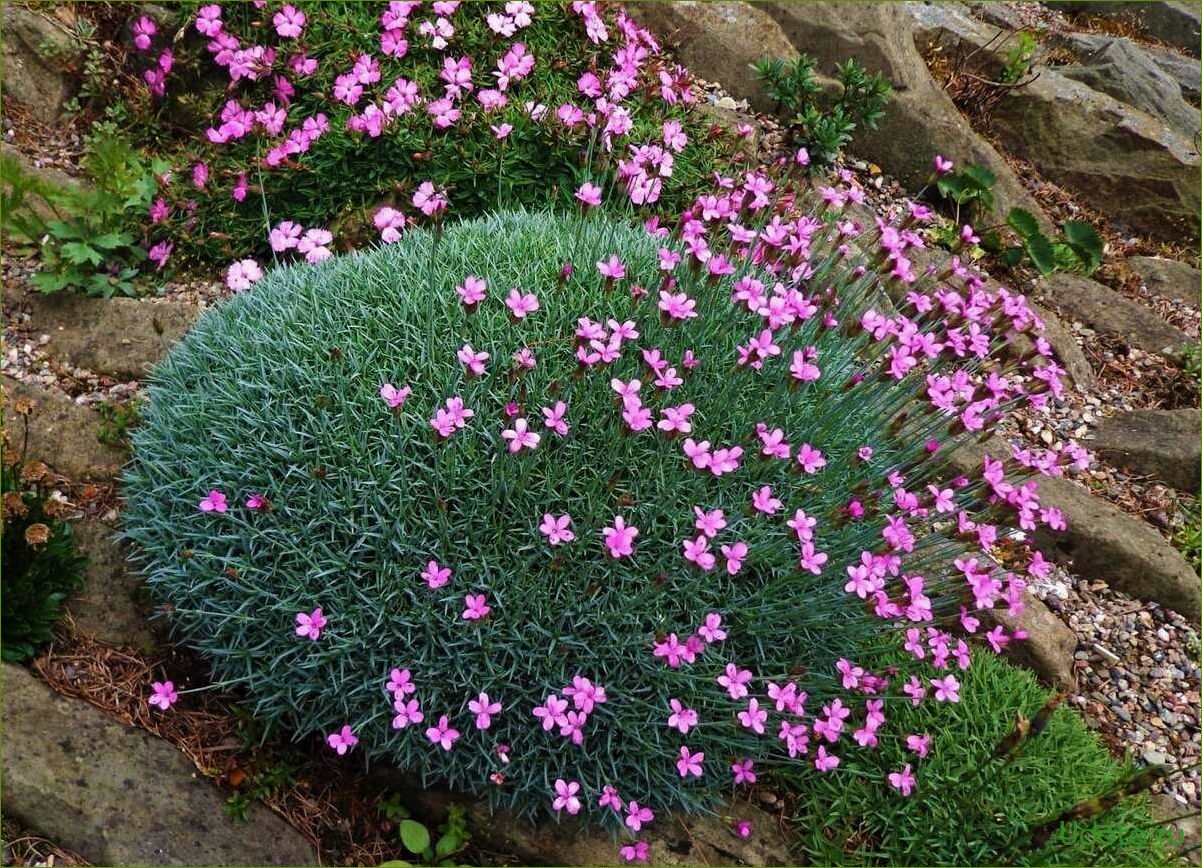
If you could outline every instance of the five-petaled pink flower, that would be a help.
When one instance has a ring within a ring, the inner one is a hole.
[[[492,721],[492,716],[498,714],[502,711],[502,703],[491,700],[487,692],[481,692],[476,699],[469,701],[468,705],[471,712],[476,715],[475,722],[476,728],[480,730],[486,730],[490,728]]]
[[[888,776],[888,781],[891,786],[901,792],[903,796],[909,796],[911,793],[916,783],[916,779],[913,773],[911,764],[907,763],[900,772],[891,772]]]
[[[640,806],[637,801],[631,800],[627,807],[627,814],[625,820],[625,825],[633,831],[640,831],[644,824],[650,823],[654,820],[655,816],[654,812],[649,808],[644,806]]]
[[[163,711],[167,711],[179,698],[172,681],[152,682],[152,693],[148,698],[148,704]]]
[[[512,288],[505,299],[505,304],[515,319],[522,320],[528,315],[538,310],[540,305],[537,296],[533,293],[522,293],[518,288]]]
[[[399,389],[390,383],[385,383],[380,386],[379,393],[381,398],[387,403],[390,408],[395,409],[401,407],[412,393],[412,389],[408,386],[404,386]]]
[[[566,781],[562,779],[557,779],[554,784],[555,797],[552,802],[552,809],[557,812],[566,810],[569,815],[574,815],[580,812],[582,805],[581,801],[577,794],[580,792],[581,786],[577,781]]]
[[[321,606],[308,613],[300,612],[295,615],[296,625],[296,635],[316,641],[320,636],[327,623],[327,619],[324,615]]]
[[[430,589],[436,589],[446,585],[452,574],[452,570],[448,567],[443,567],[435,560],[430,560],[420,575],[427,584]]]
[[[541,439],[541,435],[530,430],[528,420],[523,416],[514,421],[512,428],[504,429],[501,433],[502,438],[508,441],[508,451],[515,454],[524,448],[532,450],[537,447]]]
[[[545,513],[538,530],[547,537],[549,544],[555,546],[570,542],[575,539],[575,533],[570,529],[571,519],[570,514],[564,514],[557,517],[549,513]]]
[[[624,278],[626,274],[625,266],[621,259],[615,254],[612,254],[608,260],[599,261],[596,263],[599,273],[604,277],[610,280],[618,280]]]
[[[644,841],[633,841],[635,842],[621,846],[619,850],[619,854],[624,861],[628,863],[639,862],[646,862],[650,854],[650,848],[648,843]]]
[[[330,748],[334,749],[340,756],[345,754],[358,744],[359,740],[349,725],[343,725],[340,731],[329,733],[325,739]]]
[[[450,751],[460,735],[459,731],[450,726],[448,716],[443,714],[439,719],[437,725],[427,728],[426,733],[427,738],[434,744],[440,745],[446,751]]]
[[[634,550],[634,540],[639,534],[638,528],[632,525],[627,525],[623,516],[618,515],[614,519],[613,525],[604,528],[602,534],[608,555],[614,559],[632,555]]]
[[[467,594],[464,600],[465,608],[462,614],[462,619],[473,621],[483,619],[491,612],[491,607],[488,605],[485,594]]]
[[[199,501],[198,508],[202,512],[209,512],[226,513],[228,510],[228,500],[226,495],[222,492],[218,490],[211,490],[208,495]]]
[[[681,746],[679,750],[679,758],[676,763],[677,770],[683,779],[691,775],[698,778],[703,776],[703,762],[706,755],[702,752],[693,752],[686,746]]]
[[[575,193],[575,198],[586,205],[595,207],[600,205],[602,192],[600,187],[586,181]]]
[[[754,765],[753,760],[749,758],[735,761],[731,766],[733,776],[735,785],[751,785],[755,784],[757,780],[757,776],[754,770]]]

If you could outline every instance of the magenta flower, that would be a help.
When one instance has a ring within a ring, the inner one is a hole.
[[[347,752],[358,744],[359,740],[349,725],[343,725],[340,731],[329,733],[326,738],[327,744],[341,756],[346,754]]]
[[[676,763],[677,770],[682,778],[686,778],[691,775],[699,778],[703,776],[703,770],[702,766],[705,756],[704,752],[691,752],[687,746],[681,746],[679,752],[679,758]]]
[[[625,819],[625,825],[633,831],[637,832],[641,830],[643,825],[654,821],[655,815],[653,811],[647,807],[640,806],[638,802],[631,800],[627,807],[627,815]]]
[[[621,259],[615,254],[612,254],[608,260],[598,261],[596,265],[599,272],[602,276],[610,280],[618,280],[624,278],[626,274],[625,266]]]
[[[395,695],[405,696],[416,692],[416,686],[411,679],[411,673],[408,668],[404,669],[394,668],[390,672],[389,679],[386,685],[386,689],[391,693]]]
[[[694,564],[704,572],[712,571],[716,563],[716,557],[709,549],[709,539],[704,535],[700,535],[696,539],[683,541],[682,546],[685,559]]]
[[[566,720],[565,713],[568,706],[567,701],[552,693],[547,696],[542,706],[536,706],[532,712],[535,717],[540,720],[543,731],[549,731]]]
[[[454,287],[464,306],[473,306],[484,300],[486,296],[486,282],[480,277],[470,275],[465,278],[463,284]]]
[[[757,699],[753,697],[749,701],[748,707],[744,710],[737,712],[737,718],[743,727],[751,730],[757,734],[764,734],[764,725],[768,717],[767,711],[760,708]]]
[[[699,717],[697,712],[693,709],[684,707],[679,699],[673,698],[668,701],[672,712],[667,719],[667,725],[671,728],[677,729],[682,734],[687,734],[690,729],[698,724]]]
[[[731,764],[731,768],[735,785],[751,785],[755,784],[757,780],[757,776],[754,770],[754,765],[753,760],[749,759],[738,760]]]
[[[208,495],[199,501],[198,506],[199,511],[204,512],[209,512],[226,513],[228,510],[228,501],[226,495],[218,490],[211,490]]]
[[[642,862],[646,862],[650,854],[650,848],[647,842],[643,841],[636,841],[620,847],[619,852],[622,859],[627,863]]]
[[[141,51],[145,51],[150,48],[152,40],[157,31],[157,27],[153,20],[144,14],[132,25],[133,40],[135,47]]]
[[[544,423],[547,428],[562,437],[567,435],[571,429],[565,418],[567,406],[563,401],[558,401],[551,407],[542,407],[541,411],[544,417]],[[533,362],[533,356],[530,361]]]
[[[411,725],[415,725],[424,721],[424,714],[417,699],[406,700],[403,695],[395,695],[393,708],[397,712],[392,721],[392,729],[404,729]]]
[[[579,813],[582,807],[581,799],[576,795],[580,792],[581,786],[577,781],[565,781],[561,779],[557,779],[554,784],[555,797],[552,802],[552,809],[557,812],[566,810],[569,815],[575,815]]]
[[[834,769],[840,764],[840,757],[827,753],[825,745],[819,745],[814,762],[814,767],[819,771],[824,773]]]
[[[317,607],[309,613],[301,612],[296,614],[295,618],[297,626],[295,630],[296,635],[316,641],[320,636],[327,623],[327,619],[324,615],[321,607]]]
[[[722,621],[722,616],[718,613],[707,613],[703,626],[699,627],[698,632],[707,644],[711,644],[727,639],[727,632],[721,627]]]
[[[708,511],[694,505],[695,527],[704,535],[712,539],[727,525],[723,510],[717,509]]]
[[[485,594],[479,594],[477,595],[469,594],[465,596],[465,608],[461,617],[465,620],[473,621],[483,619],[491,612],[491,608],[487,603]]]
[[[906,744],[907,748],[921,758],[925,758],[929,752],[931,741],[931,736],[926,734],[921,735],[915,734],[910,734],[906,736]]]
[[[765,485],[756,490],[753,494],[752,499],[752,505],[755,510],[764,514],[769,515],[775,514],[783,505],[782,501],[774,496],[771,486]]]
[[[501,435],[504,440],[508,441],[508,451],[512,454],[519,452],[523,448],[534,450],[541,441],[541,435],[529,430],[528,420],[524,418],[518,418],[513,422],[513,427],[502,430]]]
[[[734,824],[733,831],[741,839],[746,840],[750,839],[752,832],[752,824],[749,820],[741,819]]]
[[[888,774],[888,781],[891,786],[901,792],[903,796],[909,796],[917,782],[912,770],[911,764],[907,763],[900,772],[892,772]]]
[[[476,699],[468,701],[469,710],[476,715],[475,722],[476,729],[485,730],[490,728],[492,721],[492,716],[498,714],[502,711],[502,704],[491,700],[487,692],[481,692]]]
[[[575,193],[575,198],[587,206],[595,207],[600,205],[602,192],[601,188],[586,181]]]
[[[264,495],[256,493],[252,493],[245,498],[245,507],[253,511],[260,511],[265,510],[270,506],[270,502]]]
[[[623,810],[624,804],[616,788],[611,785],[605,785],[601,795],[598,800],[598,805],[603,808],[609,808],[619,813]]]
[[[420,575],[427,584],[430,589],[437,589],[447,584],[451,577],[453,571],[448,567],[442,567],[436,560],[430,560]]]
[[[226,275],[226,284],[231,291],[239,292],[249,289],[251,285],[263,277],[263,272],[260,266],[252,259],[245,259],[229,265]]]
[[[720,549],[726,561],[726,568],[729,575],[736,575],[742,568],[748,554],[749,549],[746,543],[742,541],[737,541],[731,545],[721,545]]]
[[[798,451],[797,460],[803,471],[808,474],[814,474],[826,465],[826,461],[821,452],[807,443],[803,443]]]
[[[634,541],[639,534],[638,527],[628,526],[623,516],[615,516],[613,525],[604,528],[602,534],[608,555],[615,559],[632,555],[634,550]]]
[[[549,513],[545,513],[538,529],[546,536],[550,545],[555,546],[570,542],[575,539],[575,533],[570,529],[571,515],[566,513],[557,517]]]
[[[935,690],[934,696],[937,702],[948,702],[955,703],[959,702],[959,689],[960,685],[954,675],[950,674],[941,679],[931,679],[930,684]]]
[[[306,15],[291,4],[285,4],[280,11],[273,16],[273,24],[277,34],[283,38],[295,38],[300,36],[306,22]]]
[[[178,701],[178,694],[175,689],[172,681],[152,682],[152,693],[148,698],[148,704],[163,711],[167,711],[174,704]]]
[[[935,155],[933,162],[934,168],[937,175],[944,175],[950,173],[954,167],[954,163],[950,160],[940,155]]]
[[[440,746],[446,751],[450,751],[460,735],[459,731],[450,726],[448,716],[441,715],[436,726],[427,728],[426,735],[431,742]]]
[[[505,303],[514,319],[521,320],[539,309],[539,302],[535,293],[522,293],[518,288],[512,288],[506,298]]]
[[[433,216],[446,208],[449,203],[444,192],[436,189],[432,182],[426,181],[419,185],[412,198],[412,204],[420,210],[426,216]]]
[[[458,359],[471,374],[475,376],[482,376],[486,371],[486,364],[490,357],[489,353],[481,351],[477,351],[472,348],[470,344],[465,343],[457,354]]]
[[[749,692],[747,685],[753,679],[753,673],[749,670],[740,670],[735,663],[727,663],[723,673],[717,677],[716,682],[726,689],[731,699],[738,700],[748,696]]]

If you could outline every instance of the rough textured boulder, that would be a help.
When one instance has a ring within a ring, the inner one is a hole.
[[[68,53],[77,50],[60,22],[54,22],[48,16],[8,1],[0,9],[0,28],[3,32],[0,48],[3,64],[3,94],[22,104],[38,121],[52,125],[60,116],[64,102],[74,94],[75,84],[62,70],[64,64],[43,58],[43,46],[50,46],[56,51]]]
[[[199,776],[189,760],[169,744],[141,729],[123,726],[82,701],[59,696],[27,670],[3,663],[3,811],[29,828],[78,853],[96,865],[256,865],[317,865],[313,849],[285,822],[258,803],[250,809],[249,824],[237,824],[224,813],[224,797],[214,785]]]
[[[767,57],[796,58],[798,54],[779,26],[759,4],[739,2],[690,2],[641,2],[628,4],[629,10],[637,20],[667,42],[677,58],[695,74],[707,80],[719,82],[727,93],[736,99],[746,99],[757,111],[771,113],[776,107],[753,77],[751,64]]]
[[[71,293],[47,295],[26,291],[17,301],[24,304],[31,314],[33,329],[49,336],[47,350],[54,359],[122,380],[138,379],[145,375],[186,332],[199,316],[199,309],[192,305],[175,301],[150,302],[127,298],[90,298]]]
[[[1174,131],[1156,118],[1050,69],[1043,69],[1038,77],[1025,86],[1011,90],[992,112],[991,124],[1013,154],[1032,163],[1044,177],[1063,186],[1088,205],[1104,213],[1129,230],[1161,239],[1178,241],[1199,236],[1199,156],[1191,138]]]
[[[1115,588],[1139,599],[1155,601],[1180,613],[1195,622],[1200,614],[1200,579],[1185,558],[1148,524],[1131,516],[1072,481],[1062,478],[1038,477],[1038,488],[1042,505],[1061,509],[1068,529],[1058,533],[1041,529],[1032,535],[1031,542],[1040,550],[1084,578],[1103,580]],[[960,447],[949,456],[955,468],[964,473],[980,471],[983,455],[998,457],[1010,455],[1009,446],[997,437],[991,437],[985,443],[971,442]]]
[[[78,405],[61,393],[15,381],[5,377],[3,381],[4,398],[3,421],[6,429],[10,431],[14,445],[20,446],[24,424],[23,420],[13,412],[13,401],[24,396],[37,403],[37,408],[29,420],[29,458],[41,460],[58,472],[76,481],[113,479],[126,460],[126,455],[119,449],[100,443],[96,436],[101,417],[88,407]]]
[[[1112,44],[1120,45],[1124,53],[1140,54],[1155,64],[1158,69],[1176,83],[1183,98],[1192,105],[1197,105],[1202,87],[1202,69],[1197,61],[1169,48],[1141,43],[1127,38],[1097,33],[1067,32],[1056,33],[1049,39],[1049,44],[1070,49],[1080,61],[1087,62],[1090,57],[1104,52]]]
[[[1097,429],[1091,448],[1102,458],[1112,465],[1124,467],[1137,474],[1151,476],[1186,492],[1198,493],[1202,470],[1200,459],[1200,415],[1197,409],[1138,410],[1114,416],[1104,421]]]
[[[151,609],[140,580],[129,572],[124,550],[114,537],[117,528],[99,521],[84,521],[73,524],[75,542],[80,551],[88,557],[84,588],[68,601],[68,608],[79,630],[107,644],[149,649],[155,645],[155,638],[147,619]]]
[[[1126,262],[1142,279],[1148,290],[1165,298],[1181,301],[1195,308],[1199,308],[1200,289],[1202,277],[1198,269],[1178,261],[1156,257],[1129,257]]]
[[[1101,334],[1116,338],[1131,346],[1150,353],[1160,353],[1175,357],[1194,342],[1179,330],[1167,323],[1151,310],[1092,280],[1071,273],[1054,273],[1043,282],[1041,292],[1043,300],[1058,309],[1064,318],[1079,321]]]
[[[1083,351],[1072,333],[1059,316],[1035,303],[1031,303],[1032,310],[1044,323],[1043,335],[1051,345],[1056,357],[1056,361],[1064,368],[1070,380],[1077,385],[1086,389],[1091,388],[1096,380],[1094,372]]]
[[[484,805],[441,789],[422,786],[417,776],[381,767],[372,774],[384,788],[406,793],[409,804],[427,821],[440,822],[452,802],[466,807],[474,842],[496,852],[511,854],[523,865],[614,866],[623,865],[618,853],[619,842],[607,832],[588,829],[569,817],[558,822],[533,823],[505,811],[491,812]],[[658,866],[699,866],[726,865],[766,866],[796,863],[781,833],[781,820],[740,799],[721,811],[721,815],[662,815],[641,836],[651,846],[648,864]],[[751,820],[755,831],[750,840],[741,840],[732,831],[730,818]]]
[[[1017,615],[1011,615],[1004,606],[983,612],[982,620],[986,629],[999,624],[1011,633],[1017,630],[1026,631],[1027,640],[1012,642],[1006,649],[1006,656],[1013,662],[1031,670],[1046,684],[1060,690],[1073,691],[1076,687],[1076,681],[1073,656],[1077,646],[1077,637],[1041,600],[1029,594],[1023,596],[1023,610]]]
[[[1152,56],[1129,40],[1111,39],[1093,51],[1083,54],[1082,63],[1057,68],[1057,72],[1151,115],[1179,133],[1192,137],[1199,129],[1199,111],[1184,100],[1181,85],[1162,69]]]
[[[1052,2],[1047,5],[1069,12],[1124,18],[1132,21],[1150,36],[1181,49],[1195,57],[1199,57],[1200,11],[1198,2],[1173,2],[1138,0],[1118,0],[1103,3],[1075,1],[1076,2]]]

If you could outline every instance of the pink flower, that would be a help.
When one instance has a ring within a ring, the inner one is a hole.
[[[412,204],[420,210],[426,216],[433,216],[447,207],[448,201],[444,192],[436,189],[432,182],[426,181],[419,185],[412,198]]]
[[[427,728],[426,735],[431,743],[440,745],[445,751],[451,751],[455,741],[460,737],[460,732],[450,726],[448,716],[441,715],[436,726]]]
[[[480,303],[486,296],[486,281],[476,276],[470,275],[465,278],[463,284],[454,287],[464,306],[470,306]]]
[[[273,16],[273,24],[278,35],[283,38],[294,38],[299,37],[306,23],[306,15],[291,4],[285,4],[280,11]]]
[[[148,704],[163,711],[167,711],[178,699],[178,695],[175,689],[172,681],[160,682],[152,682],[152,693],[148,698]]]
[[[723,510],[717,509],[708,511],[694,505],[695,527],[704,535],[712,539],[719,532],[727,526]]]
[[[481,376],[486,372],[486,363],[490,357],[489,353],[481,351],[476,351],[466,342],[458,352],[457,356],[459,360],[468,370],[472,375]]]
[[[493,132],[498,140],[502,140],[506,138],[513,129],[512,125],[507,123],[503,123],[498,125],[490,125]]]
[[[760,708],[757,699],[753,697],[749,701],[747,709],[737,712],[737,718],[742,726],[758,734],[764,734],[764,725],[768,717],[767,711]]]
[[[231,291],[238,292],[249,289],[251,285],[263,277],[263,272],[258,263],[251,259],[246,259],[232,263],[228,268],[226,275],[226,284]]]
[[[746,840],[750,839],[752,832],[752,824],[749,820],[741,819],[736,822],[733,828],[734,833],[741,839]]]
[[[699,535],[696,539],[683,541],[682,546],[685,559],[696,565],[701,570],[707,572],[713,569],[716,563],[715,555],[709,549],[709,539],[703,535]]]
[[[698,714],[694,709],[685,707],[678,699],[672,698],[668,701],[672,712],[667,719],[667,725],[678,730],[681,734],[687,734],[690,729],[698,724],[699,718]]]
[[[469,594],[465,596],[465,609],[461,616],[465,620],[473,621],[485,618],[491,612],[491,608],[487,603],[485,594]]]
[[[751,785],[755,784],[757,780],[757,776],[754,770],[754,764],[752,759],[744,759],[732,763],[731,768],[735,785]]]
[[[746,685],[753,679],[753,673],[749,670],[741,670],[733,663],[728,663],[725,668],[724,673],[717,678],[716,682],[726,689],[732,700],[738,700],[747,696],[749,691]]]
[[[271,503],[266,496],[258,493],[252,493],[246,497],[244,502],[246,507],[253,511],[261,511],[269,509]]]
[[[825,745],[820,745],[817,750],[817,754],[814,761],[814,765],[817,770],[824,773],[832,770],[838,766],[840,762],[840,757],[827,753]]]
[[[626,274],[625,266],[621,259],[614,253],[606,260],[597,262],[596,265],[598,270],[602,276],[610,280],[618,280],[624,278]]]
[[[544,731],[549,731],[566,720],[565,714],[568,705],[567,701],[552,693],[547,696],[543,705],[535,707],[532,712],[534,716],[540,720]]]
[[[764,514],[771,515],[775,513],[783,506],[783,502],[779,499],[774,497],[771,486],[766,485],[761,487],[753,493],[752,500],[752,505],[755,510]]]
[[[609,556],[615,559],[632,555],[634,549],[633,544],[639,533],[638,527],[626,525],[624,517],[620,516],[615,516],[613,525],[604,528],[602,534]]]
[[[620,847],[619,852],[622,859],[627,863],[640,862],[645,862],[649,857],[649,853],[650,849],[648,843],[644,841],[636,841]]]
[[[557,401],[553,407],[542,407],[541,411],[544,417],[544,423],[547,428],[562,437],[567,435],[570,430],[570,426],[565,420],[565,416],[567,408],[566,404],[561,401]]]
[[[935,690],[935,698],[937,702],[944,702],[959,703],[959,689],[960,685],[954,675],[949,674],[941,679],[931,679],[930,684]]]
[[[627,815],[625,819],[625,825],[633,831],[640,831],[643,825],[654,821],[655,815],[651,809],[646,807],[640,806],[638,802],[631,800],[627,807]]]
[[[505,303],[514,318],[521,321],[529,314],[539,309],[539,303],[537,297],[534,293],[523,293],[518,289],[512,288],[506,298]]]
[[[395,695],[405,696],[410,694],[416,692],[416,686],[411,679],[411,673],[409,669],[403,669],[393,668],[390,673],[386,688],[389,692]]]
[[[348,725],[343,725],[340,731],[329,733],[326,738],[327,744],[340,755],[345,755],[348,751],[357,745],[359,741],[358,737],[354,735],[352,728]]]
[[[944,175],[949,173],[954,169],[954,164],[951,160],[947,159],[940,155],[936,155],[933,161],[934,169],[937,175]]]
[[[206,497],[200,500],[198,504],[198,509],[202,512],[209,512],[226,513],[228,510],[228,501],[226,495],[218,490],[211,490]]]
[[[436,589],[446,585],[452,574],[452,569],[441,567],[439,563],[434,560],[430,560],[427,564],[426,568],[421,572],[420,576],[427,584],[430,589]]]
[[[394,697],[394,710],[397,712],[392,721],[392,729],[404,729],[411,725],[418,724],[424,720],[424,714],[417,699],[405,700],[404,694],[396,693]]]
[[[153,20],[144,14],[132,25],[133,40],[135,47],[141,51],[145,51],[149,49],[151,45],[152,38],[157,31],[157,27]]]
[[[395,409],[401,407],[411,394],[412,390],[408,385],[398,389],[390,383],[385,383],[380,386],[379,393],[382,399],[387,403],[390,408]]]
[[[575,198],[587,206],[595,207],[600,205],[602,192],[601,188],[586,181],[575,193]]]
[[[525,448],[532,450],[537,447],[541,439],[541,435],[529,430],[529,422],[524,418],[518,418],[513,422],[513,427],[502,430],[501,434],[502,438],[508,441],[508,451],[512,454],[516,453]]]
[[[826,461],[821,452],[813,447],[808,443],[803,443],[798,452],[796,460],[806,474],[814,474],[826,465]]]
[[[558,517],[546,512],[539,527],[540,532],[546,536],[550,545],[555,546],[570,542],[575,539],[575,533],[570,529],[571,515],[566,513]]]
[[[681,777],[686,778],[691,775],[699,778],[703,776],[703,770],[702,766],[705,756],[703,752],[692,753],[687,746],[681,746],[679,752],[679,758],[675,764]]]
[[[916,754],[921,758],[925,758],[929,752],[931,739],[931,735],[910,734],[906,736],[906,745],[908,749]]]
[[[901,792],[903,796],[909,796],[917,782],[912,770],[911,764],[907,763],[900,772],[891,772],[888,776],[888,781],[891,786]]]
[[[296,635],[315,641],[320,637],[322,631],[327,623],[327,619],[324,615],[321,607],[317,607],[310,613],[301,612],[296,614],[295,619],[297,624]]]
[[[719,613],[710,613],[706,615],[704,624],[697,630],[706,643],[710,644],[727,639],[727,632],[721,627],[722,617]]]
[[[731,545],[723,545],[720,547],[722,554],[726,560],[726,568],[729,575],[735,575],[741,570],[748,553],[748,547],[746,543],[742,541],[737,541]]]
[[[575,815],[579,813],[582,807],[581,799],[576,795],[580,792],[581,786],[577,781],[565,781],[561,779],[557,779],[554,784],[555,797],[552,802],[552,809],[557,812],[565,810],[571,815]]]
[[[622,811],[624,804],[616,789],[611,785],[606,785],[603,789],[602,794],[598,800],[598,805],[603,808],[609,808],[618,813]]]
[[[402,236],[405,224],[405,217],[402,212],[390,207],[385,206],[378,209],[373,216],[373,223],[380,233],[381,241],[386,244],[398,242]]]

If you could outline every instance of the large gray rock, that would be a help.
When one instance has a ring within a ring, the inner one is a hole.
[[[168,349],[183,336],[200,315],[196,306],[176,301],[150,301],[127,298],[91,298],[72,293],[43,294],[31,291],[15,295],[14,302],[24,305],[31,313],[33,329],[50,337],[45,349],[55,359],[121,380],[139,379],[164,357]]]
[[[1102,458],[1112,465],[1126,468],[1135,474],[1151,476],[1186,492],[1198,493],[1202,471],[1200,459],[1200,415],[1197,409],[1137,410],[1110,417],[1097,428],[1091,448]]]
[[[1113,39],[1096,50],[1083,54],[1080,64],[1057,67],[1058,73],[1107,94],[1160,120],[1171,128],[1188,137],[1194,136],[1199,130],[1199,110],[1185,101],[1181,85],[1163,70],[1153,57],[1129,40]]]
[[[1027,86],[1010,90],[993,111],[990,122],[1011,153],[1033,164],[1042,176],[1064,187],[1086,204],[1102,212],[1128,230],[1164,240],[1178,241],[1199,236],[1199,157],[1192,138],[1180,134],[1152,116],[1045,67]]]
[[[1139,599],[1155,601],[1180,613],[1192,621],[1197,621],[1200,613],[1200,579],[1182,555],[1148,524],[1131,516],[1068,479],[1039,476],[1037,481],[1041,504],[1062,510],[1067,529],[1058,533],[1042,528],[1031,536],[1032,544],[1082,577],[1106,581],[1110,586]],[[956,470],[970,476],[979,476],[983,454],[994,458],[1009,457],[1011,453],[1005,442],[992,436],[985,443],[973,442],[962,445],[950,454],[949,459]]]
[[[1056,273],[1043,280],[1040,296],[1049,304],[1057,308],[1065,319],[1080,321],[1101,334],[1115,338],[1146,352],[1177,356],[1186,348],[1195,342],[1178,329],[1170,325],[1148,308],[1092,280],[1070,273]]]
[[[1072,2],[1047,2],[1048,6],[1068,12],[1129,19],[1147,34],[1161,41],[1185,51],[1195,58],[1199,57],[1200,17],[1199,4],[1195,2],[1165,2],[1161,0],[1112,0],[1108,2],[1089,2],[1085,0],[1072,0]]]
[[[694,2],[679,0],[671,3],[637,2],[628,4],[628,10],[642,24],[667,42],[677,58],[695,74],[709,81],[719,82],[727,93],[737,100],[746,99],[756,110],[767,113],[776,107],[752,74],[752,64],[765,58],[795,59],[798,54],[779,26],[760,4],[737,2]]]
[[[115,478],[127,457],[122,450],[101,443],[96,437],[101,417],[88,407],[76,404],[62,393],[20,382],[4,377],[3,382],[4,399],[3,420],[14,445],[19,448],[23,438],[24,420],[13,411],[13,403],[23,397],[34,401],[38,407],[29,418],[28,458],[42,461],[60,473],[75,481],[109,480]]]
[[[1048,44],[1069,49],[1079,61],[1087,61],[1089,57],[1102,53],[1112,44],[1120,45],[1123,51],[1141,54],[1157,66],[1160,72],[1175,82],[1183,98],[1192,105],[1197,105],[1202,87],[1202,70],[1197,59],[1188,57],[1172,49],[1139,42],[1128,38],[1098,33],[1064,31],[1051,35]]]
[[[4,94],[20,103],[38,120],[45,124],[53,124],[58,120],[64,104],[75,92],[74,80],[63,71],[63,61],[54,62],[43,57],[43,47],[48,46],[57,51],[67,53],[79,51],[60,22],[55,23],[47,16],[11,2],[5,2],[0,9],[0,29],[4,33],[0,43],[3,71],[2,85]]]
[[[3,812],[97,865],[185,865],[238,866],[317,865],[316,856],[306,841],[282,820],[259,804],[251,807],[248,824],[236,824],[224,812],[224,797],[212,783],[200,777],[189,760],[168,743],[141,729],[124,726],[82,701],[57,695],[26,669],[5,662],[2,669],[4,750],[0,762],[3,772]]]
[[[73,524],[74,537],[77,547],[88,559],[84,587],[68,601],[67,607],[73,618],[77,629],[109,645],[127,646],[147,651],[155,646],[155,637],[148,620],[152,608],[141,581],[130,572],[123,547],[114,537],[117,528],[98,521],[83,521]]]
[[[1030,303],[1034,312],[1044,324],[1043,337],[1047,339],[1053,350],[1057,361],[1065,371],[1072,382],[1085,389],[1091,388],[1096,381],[1094,372],[1080,345],[1059,316],[1037,304]]]
[[[1023,596],[1023,609],[1018,615],[1011,615],[1005,606],[980,612],[986,629],[999,624],[1011,633],[1022,629],[1027,635],[1028,639],[1012,642],[1005,650],[1007,658],[1019,665],[1029,669],[1046,684],[1060,690],[1071,691],[1076,689],[1076,681],[1073,656],[1078,643],[1075,633],[1067,626],[1039,599],[1028,593]]]
[[[1129,257],[1126,262],[1142,279],[1145,286],[1152,293],[1171,300],[1179,300],[1196,309],[1199,307],[1200,292],[1202,277],[1199,270],[1183,262],[1157,257]]]

